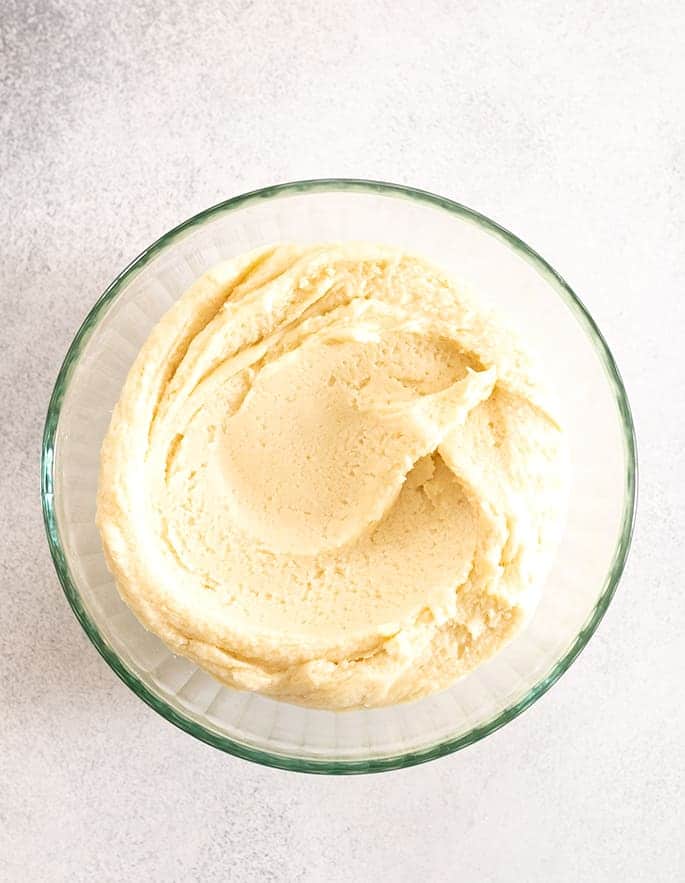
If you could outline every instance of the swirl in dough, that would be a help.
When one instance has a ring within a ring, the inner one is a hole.
[[[107,559],[122,595],[145,626],[226,684],[303,704],[337,709],[381,705],[413,699],[444,687],[496,652],[520,627],[534,607],[555,550],[564,508],[566,474],[563,435],[527,354],[504,327],[473,305],[444,273],[416,257],[371,243],[267,247],[217,266],[201,278],[157,324],[130,371],[102,450],[97,519]]]

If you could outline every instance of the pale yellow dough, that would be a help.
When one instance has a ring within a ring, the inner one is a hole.
[[[521,626],[534,607],[555,550],[564,508],[566,474],[563,436],[528,356],[500,324],[475,307],[444,273],[416,257],[371,243],[270,246],[218,265],[200,279],[157,324],[131,369],[102,449],[97,518],[107,559],[121,594],[147,628],[230,686],[313,706],[341,709],[407,701],[444,688],[499,650]]]

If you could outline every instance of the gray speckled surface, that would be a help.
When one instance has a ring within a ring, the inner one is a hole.
[[[133,3],[0,0],[0,191],[1,403],[0,808],[0,878],[10,880],[322,880],[669,881],[685,873],[683,850],[683,551],[685,412],[681,348],[685,327],[685,63],[682,49],[685,17],[682,3],[436,2],[409,3],[147,2]],[[567,675],[527,713],[477,746],[430,765],[384,775],[339,780],[281,773],[241,762],[202,745],[160,719],[121,684],[91,647],[61,596],[44,540],[38,497],[39,442],[47,400],[62,357],[85,312],[113,276],[145,245],[185,217],[223,198],[277,181],[329,175],[381,178],[432,189],[479,209],[520,234],[568,278],[596,316],[622,368],[635,411],[641,456],[641,499],[633,551],[622,585],[598,633]]]

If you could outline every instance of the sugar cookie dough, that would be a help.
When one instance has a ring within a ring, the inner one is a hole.
[[[415,256],[371,243],[265,247],[214,267],[189,289],[154,328],[130,371],[102,449],[97,518],[107,560],[121,594],[145,626],[224,683],[300,704],[336,709],[383,705],[410,700],[444,688],[491,656],[513,636],[533,610],[556,547],[564,509],[566,473],[563,434],[530,359],[511,334],[460,291],[445,273]]]

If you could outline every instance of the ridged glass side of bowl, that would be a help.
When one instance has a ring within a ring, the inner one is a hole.
[[[439,757],[482,738],[523,711],[565,671],[593,633],[617,586],[630,544],[636,496],[635,440],[628,402],[616,365],[594,322],[564,281],[524,243],[487,219],[451,201],[420,191],[370,181],[328,180],[281,185],[226,201],[185,222],[142,253],[107,289],[77,333],[57,380],[45,427],[42,469],[43,507],[50,548],[66,596],[89,637],[116,673],[144,700],[173,723],[206,742],[241,757],[282,768],[313,772],[346,773],[391,769]],[[536,349],[560,397],[570,443],[573,478],[567,527],[538,611],[526,630],[496,657],[446,691],[410,705],[343,713],[304,709],[224,687],[187,660],[175,657],[156,637],[145,631],[121,600],[106,568],[94,519],[99,448],[128,369],[153,325],[196,277],[217,262],[271,241],[314,241],[343,239],[384,241],[424,255],[452,272],[462,285],[506,317]]]

